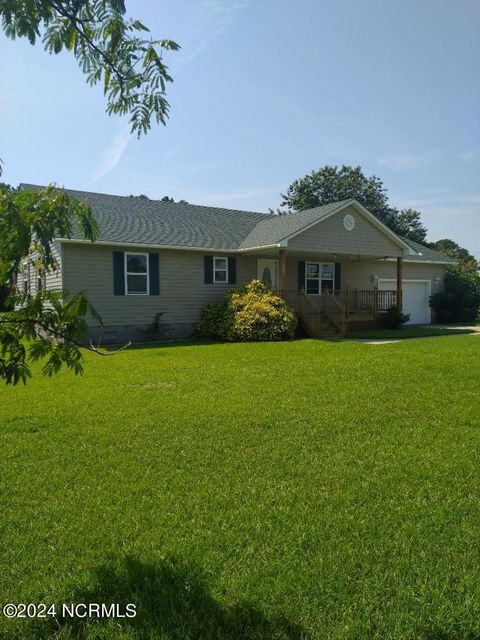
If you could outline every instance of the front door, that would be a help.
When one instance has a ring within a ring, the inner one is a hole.
[[[258,259],[257,264],[258,273],[257,275],[258,279],[266,283],[274,290],[278,290],[278,260],[274,259]]]

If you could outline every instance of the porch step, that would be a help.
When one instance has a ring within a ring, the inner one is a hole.
[[[319,313],[317,314],[308,314],[300,317],[301,326],[306,335],[313,338],[328,337],[338,336],[339,332],[337,328],[324,314]]]

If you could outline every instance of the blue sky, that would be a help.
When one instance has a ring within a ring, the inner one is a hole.
[[[280,193],[295,179],[325,164],[360,164],[367,175],[375,174],[383,179],[393,205],[421,209],[432,240],[448,236],[480,256],[480,2],[456,0],[193,0],[127,0],[127,8],[150,27],[153,36],[174,38],[183,48],[179,53],[168,53],[165,59],[176,82],[167,88],[172,114],[166,127],[156,125],[146,138],[131,137],[126,119],[106,116],[102,89],[88,87],[74,60],[67,54],[51,56],[23,41],[11,42],[0,36],[0,68],[2,87],[0,98],[0,156],[5,162],[4,180],[13,184],[55,182],[66,187],[118,194],[145,193],[154,199],[166,194],[200,204],[264,211],[281,203]]]

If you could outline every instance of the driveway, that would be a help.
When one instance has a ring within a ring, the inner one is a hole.
[[[380,345],[401,342],[405,340],[420,340],[433,337],[453,337],[469,335],[470,334],[461,333],[455,334],[441,336],[426,336],[406,338],[396,339],[358,339],[359,342],[363,342],[367,344]],[[480,335],[480,325],[469,325],[469,326],[454,324],[432,324],[430,325],[420,325],[426,328],[434,328],[445,329],[460,330],[458,329],[468,330],[472,332],[470,335]]]

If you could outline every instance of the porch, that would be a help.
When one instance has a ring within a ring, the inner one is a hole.
[[[377,328],[378,314],[394,305],[402,309],[402,294],[403,260],[402,256],[396,256],[396,289],[379,289],[376,279],[371,283],[375,285],[370,289],[351,287],[341,287],[341,263],[336,255],[331,263],[310,262],[296,258],[298,265],[298,289],[291,288],[292,277],[287,277],[287,251],[281,248],[278,253],[278,293],[298,315],[304,331],[312,337],[337,334],[346,335],[352,332],[369,330]],[[320,269],[325,269],[325,275],[321,273]]]
[[[298,315],[303,329],[309,336],[316,337],[339,334],[344,335],[357,331],[376,329],[378,313],[386,310],[397,303],[398,298],[396,290],[380,290],[376,288],[369,290],[351,289],[346,289],[322,291],[321,295],[307,295],[303,289],[276,291]]]

